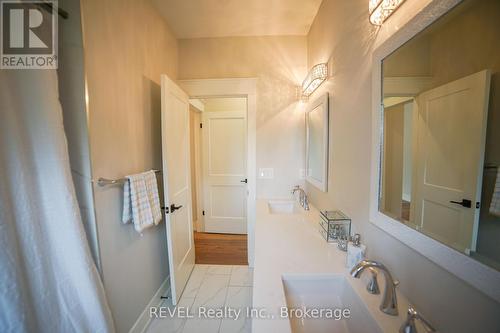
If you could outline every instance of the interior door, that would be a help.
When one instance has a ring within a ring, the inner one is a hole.
[[[189,105],[188,96],[172,81],[165,75],[161,75],[161,99],[162,150],[164,185],[166,233],[167,237],[172,303],[176,305],[188,280],[195,263],[195,252],[193,235],[191,205],[189,143]]]
[[[482,71],[423,93],[417,98],[419,115],[418,124],[418,139],[414,193],[415,203],[415,223],[425,233],[467,254],[475,250],[477,235],[483,168],[490,79],[490,71]]]
[[[203,164],[205,227],[206,232],[220,233],[247,234],[247,168],[246,164],[247,150],[247,124],[245,111],[223,111],[219,112],[203,112]]]

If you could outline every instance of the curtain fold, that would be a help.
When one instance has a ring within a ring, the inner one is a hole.
[[[92,258],[81,219],[70,170],[68,151],[57,87],[57,75],[55,70],[0,70],[0,332],[114,332],[114,326],[102,283]]]

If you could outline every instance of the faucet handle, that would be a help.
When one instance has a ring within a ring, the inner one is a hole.
[[[407,318],[405,322],[401,327],[399,331],[399,333],[418,333],[416,328],[415,321],[415,320],[419,320],[422,324],[427,333],[431,333],[436,332],[435,328],[424,318],[412,307],[410,306],[407,313]]]

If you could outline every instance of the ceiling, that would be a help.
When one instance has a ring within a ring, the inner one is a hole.
[[[320,5],[322,0],[153,0],[177,38],[181,39],[188,38],[222,37],[235,36],[261,36],[284,35],[303,35],[307,34]]]

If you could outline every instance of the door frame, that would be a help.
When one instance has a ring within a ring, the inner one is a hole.
[[[203,175],[202,171],[200,167],[201,163],[201,146],[200,148],[201,139],[200,141],[201,133],[199,132],[194,134],[195,142],[191,142],[191,146],[194,145],[195,147],[195,159],[194,163],[195,173],[195,179],[191,181],[191,184],[195,183],[197,191],[196,195],[197,205],[195,231],[198,232],[205,232],[205,225],[202,205],[199,204],[203,202],[204,193],[203,180]],[[190,106],[190,111],[192,110],[198,114],[199,114],[201,118],[204,112],[204,105],[197,99],[189,98]]]
[[[248,263],[250,267],[254,267],[254,248],[255,230],[256,208],[256,111],[257,89],[257,78],[228,78],[224,79],[202,79],[180,80],[177,82],[186,92],[190,98],[205,98],[228,97],[247,97],[247,165],[248,183],[247,188],[248,192],[247,199],[247,229]]]

